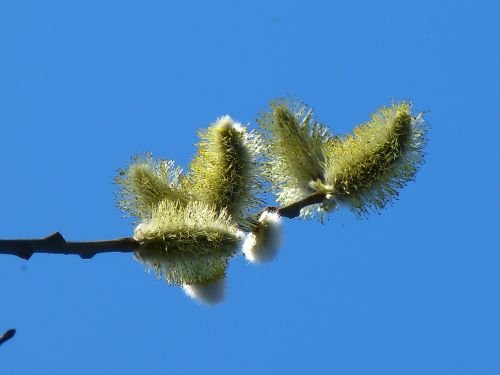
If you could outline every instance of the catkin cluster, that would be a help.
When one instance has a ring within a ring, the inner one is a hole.
[[[221,117],[208,128],[199,132],[198,150],[186,174],[169,160],[156,160],[150,155],[134,157],[127,168],[120,170],[116,179],[121,188],[118,194],[118,206],[128,215],[137,219],[134,237],[141,245],[135,252],[136,258],[170,283],[182,286],[188,295],[208,303],[218,302],[223,297],[224,281],[229,259],[241,250],[251,263],[266,262],[274,257],[280,244],[280,210],[313,196],[321,196],[322,202],[301,207],[300,216],[305,217],[318,216],[322,221],[324,214],[340,206],[347,206],[358,215],[380,210],[399,195],[398,190],[412,180],[423,161],[427,127],[422,114],[413,114],[410,102],[403,102],[380,108],[368,122],[357,127],[351,135],[335,136],[329,128],[315,120],[312,110],[300,102],[289,99],[281,99],[272,102],[269,110],[263,113],[258,120],[260,131],[249,131],[228,116]],[[265,192],[273,192],[280,208],[263,209]]]
[[[249,228],[250,224],[247,214],[261,204],[258,197],[261,186],[258,160],[262,145],[258,136],[235,122],[228,115],[219,119],[207,129],[199,133],[201,139],[197,153],[190,165],[190,171],[186,174],[171,161],[156,160],[150,155],[135,157],[127,168],[119,171],[116,181],[120,186],[118,205],[125,212],[139,220],[133,237],[142,244],[135,253],[136,257],[170,283],[192,288],[196,286],[202,287],[219,281],[224,278],[229,258],[237,252],[243,239],[242,229]]]
[[[419,166],[423,163],[427,128],[422,113],[416,115],[412,114],[410,102],[404,102],[381,108],[371,116],[371,120],[357,127],[352,134],[335,137],[327,127],[315,121],[311,109],[301,103],[288,100],[277,100],[271,104],[271,111],[264,113],[258,121],[265,133],[264,142],[268,144],[266,170],[279,203],[288,204],[302,199],[315,192],[323,193],[325,199],[322,203],[310,206],[301,211],[302,217],[310,217],[318,213],[321,219],[325,213],[340,205],[345,205],[358,215],[381,210],[393,199],[398,197],[398,190],[414,179]]]

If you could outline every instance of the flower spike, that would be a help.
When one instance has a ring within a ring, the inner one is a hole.
[[[259,156],[263,148],[259,136],[253,132],[247,132],[246,128],[235,122],[228,116],[223,116],[207,129],[198,133],[201,139],[197,154],[190,165],[191,171],[189,175],[188,188],[197,199],[215,207],[220,210],[227,209],[228,213],[237,221],[242,220],[249,211],[259,206],[262,202],[257,196],[262,187],[258,162]]]
[[[224,276],[228,258],[235,254],[239,246],[242,236],[226,210],[219,211],[201,202],[188,202],[186,206],[164,199],[152,212],[151,219],[144,221],[136,227],[134,238],[141,243],[141,247],[135,252],[137,258],[151,268],[155,270],[158,276],[163,275],[170,284],[204,284],[220,278]]]
[[[117,205],[125,212],[129,215],[141,219],[149,218],[154,208],[164,199],[185,204],[189,199],[189,195],[181,190],[179,183],[182,178],[182,170],[174,165],[174,161],[169,161],[163,160],[155,161],[151,153],[144,156],[136,156],[132,161],[128,169],[119,169],[119,175],[115,178],[115,182],[121,186],[121,190],[118,194],[118,200]]]
[[[414,179],[416,173],[424,160],[424,148],[427,142],[426,135],[428,128],[423,118],[423,114],[411,115],[411,103],[403,102],[384,107],[374,114],[369,122],[356,128],[353,135],[349,135],[341,139],[334,139],[325,145],[326,165],[325,170],[325,184],[328,191],[338,203],[345,204],[354,212],[358,214],[365,214],[371,211],[378,211],[384,208],[388,202],[398,197],[398,190]]]
[[[311,183],[323,180],[325,158],[323,152],[323,144],[332,138],[328,128],[314,120],[312,110],[302,103],[291,99],[279,99],[271,103],[271,111],[263,113],[258,121],[265,134],[264,140],[267,145],[267,173],[272,183],[272,187],[277,197],[277,202],[283,205],[287,205],[302,199],[316,190]],[[302,216],[311,217],[314,210],[302,210]]]

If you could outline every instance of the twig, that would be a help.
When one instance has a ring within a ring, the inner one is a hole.
[[[16,331],[15,329],[10,329],[4,333],[0,338],[0,345],[4,344],[7,341],[11,339],[15,335]]]
[[[125,253],[132,252],[141,244],[132,238],[125,238],[103,241],[75,242],[67,242],[59,232],[57,232],[47,237],[40,239],[30,239],[0,240],[0,254],[8,254],[17,256],[27,260],[35,253],[59,254],[72,255],[78,255],[83,259],[89,259],[100,253],[117,252],[121,252]]]
[[[0,240],[0,254],[7,254],[16,256],[28,260],[34,253],[77,255],[84,259],[91,259],[97,254],[103,253],[116,252],[128,253],[132,252],[140,246],[139,242],[132,238],[122,238],[111,240],[102,241],[72,242],[66,241],[58,231],[49,236],[41,239],[26,239]],[[294,218],[300,215],[301,209],[311,205],[321,203],[325,197],[323,193],[315,192],[301,200],[284,207],[267,207],[262,211],[269,210],[277,211],[281,216],[289,218]]]
[[[280,208],[272,207],[267,208],[269,209],[273,209],[277,210],[280,216],[289,218],[291,219],[299,216],[302,209],[308,206],[321,203],[325,199],[325,195],[320,192],[314,192],[303,199],[286,206]]]

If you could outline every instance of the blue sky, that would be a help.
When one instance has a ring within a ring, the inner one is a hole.
[[[5,255],[0,260],[0,331],[16,327],[18,335],[0,348],[0,373],[5,374],[211,374],[306,374],[500,374],[500,318],[498,217],[498,108],[499,96],[498,3],[494,1],[322,1],[173,2],[157,1],[16,1],[0,2],[0,156],[2,163],[0,238],[41,237],[58,230],[69,240],[92,240],[130,236],[134,227],[114,205],[112,177],[133,154],[148,151],[186,167],[195,151],[196,131],[225,113],[252,127],[256,117],[272,98],[293,94],[314,107],[318,118],[341,135],[365,120],[378,107],[399,99],[412,99],[416,110],[424,110],[432,127],[426,165],[393,206],[362,221],[345,211],[335,212],[324,226],[315,222],[285,221],[285,242],[276,262],[253,267],[240,257],[232,260],[225,303],[210,309],[192,302],[180,290],[150,276],[129,254],[100,255],[88,262],[72,256],[36,255],[28,262]]]

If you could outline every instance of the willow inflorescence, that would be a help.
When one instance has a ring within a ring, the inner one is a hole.
[[[380,108],[367,123],[360,125],[350,134],[342,136],[336,135],[325,125],[317,122],[311,109],[299,101],[291,99],[280,99],[272,102],[269,109],[258,118],[260,129],[251,131],[227,116],[221,117],[206,129],[199,131],[200,140],[197,151],[186,174],[170,160],[155,160],[152,155],[136,156],[127,167],[120,170],[116,179],[121,188],[118,194],[117,205],[128,215],[137,219],[134,237],[141,245],[135,252],[135,257],[171,284],[182,286],[188,295],[208,304],[219,302],[224,294],[226,272],[230,258],[242,252],[251,263],[259,263],[271,260],[276,254],[281,241],[279,208],[292,205],[314,194],[321,197],[320,202],[302,207],[299,215],[304,218],[317,217],[322,220],[329,211],[345,206],[359,216],[374,211],[379,211],[399,195],[399,190],[412,180],[424,160],[427,126],[422,113],[413,114],[411,102],[401,102]],[[266,193],[273,193],[279,207],[264,208]]]

